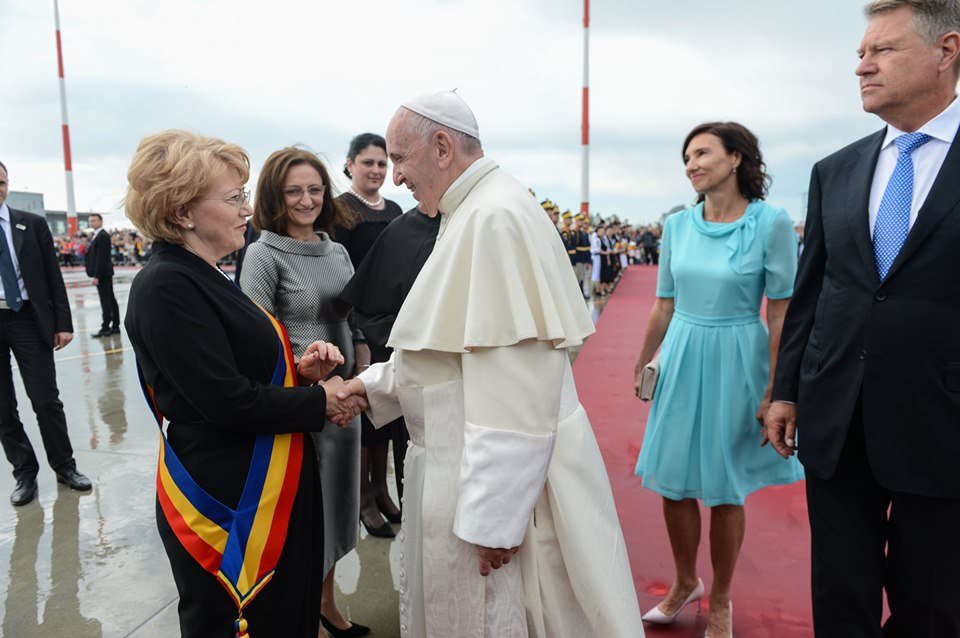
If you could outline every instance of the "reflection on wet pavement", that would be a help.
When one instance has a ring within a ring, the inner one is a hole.
[[[74,342],[56,355],[58,382],[79,469],[94,481],[94,491],[83,495],[59,486],[49,466],[40,468],[38,500],[16,509],[6,499],[15,485],[9,470],[0,472],[0,573],[8,576],[0,582],[0,626],[3,636],[17,638],[68,636],[82,638],[179,635],[176,610],[177,593],[155,525],[154,511],[157,432],[140,394],[133,354],[124,335],[95,340],[90,336],[99,329],[100,313],[97,293],[82,272],[65,273],[75,329]],[[368,537],[363,530],[358,548],[337,564],[338,601],[344,614],[372,628],[374,638],[398,637],[397,592],[398,547],[392,540]],[[41,439],[18,373],[14,374],[21,418],[39,457],[43,458]],[[134,271],[118,271],[114,288],[123,315]],[[603,302],[589,305],[596,322]]]

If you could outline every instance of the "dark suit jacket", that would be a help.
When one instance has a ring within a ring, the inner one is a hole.
[[[10,208],[11,224],[15,251],[24,283],[42,338],[53,346],[55,332],[73,332],[71,312],[51,233],[45,219],[38,215]]]
[[[96,233],[85,254],[85,268],[87,276],[102,279],[113,277],[114,272],[111,253],[112,247],[110,236],[105,230],[101,230]]]
[[[955,138],[940,172],[885,282],[878,282],[868,221],[869,192],[885,130],[857,142],[815,164],[812,172],[804,248],[800,261],[794,296],[786,316],[772,398],[797,402],[799,455],[807,470],[819,478],[829,478],[835,471],[857,401],[861,399],[867,451],[874,475],[882,486],[897,491],[941,498],[960,498],[960,476],[955,458],[960,445],[960,178],[960,142]]]

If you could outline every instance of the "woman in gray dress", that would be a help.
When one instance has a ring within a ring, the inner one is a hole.
[[[353,218],[334,200],[329,172],[314,153],[292,146],[273,153],[263,166],[257,187],[253,223],[261,233],[259,240],[248,246],[240,279],[241,287],[247,295],[277,317],[286,327],[296,357],[311,342],[320,339],[338,345],[346,362],[333,373],[348,378],[356,374],[358,366],[369,366],[369,351],[359,330],[353,329],[348,322],[348,307],[337,299],[354,272],[347,249],[330,239],[329,232],[334,226],[351,226]],[[358,533],[359,493],[360,419],[355,418],[348,428],[326,427],[313,435],[318,456],[324,526],[324,574],[321,619],[325,629],[334,637],[364,635],[369,629],[347,620],[338,609],[334,597],[334,563],[356,546]]]

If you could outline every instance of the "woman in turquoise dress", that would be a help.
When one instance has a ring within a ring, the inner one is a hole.
[[[709,596],[708,638],[732,636],[732,608],[729,591],[745,528],[744,500],[748,494],[766,486],[790,483],[802,479],[802,468],[794,458],[784,461],[767,442],[760,423],[770,401],[772,377],[785,311],[792,293],[797,261],[793,225],[786,212],[764,202],[769,182],[756,137],[740,124],[707,123],[692,130],[682,147],[686,173],[698,195],[698,204],[667,219],[663,234],[656,300],[649,319],[637,367],[638,375],[660,348],[660,372],[636,470],[646,487],[660,494],[676,567],[675,580],[665,599],[645,615],[643,620],[664,625],[673,622],[682,608],[704,597],[704,585],[695,572],[701,525],[698,500],[711,509],[710,548],[714,577]],[[768,298],[766,328],[759,313],[764,295]]]

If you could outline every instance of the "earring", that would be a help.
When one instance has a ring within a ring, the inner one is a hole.
[[[194,224],[192,223],[188,223],[187,226],[188,229],[192,229],[194,228]]]

